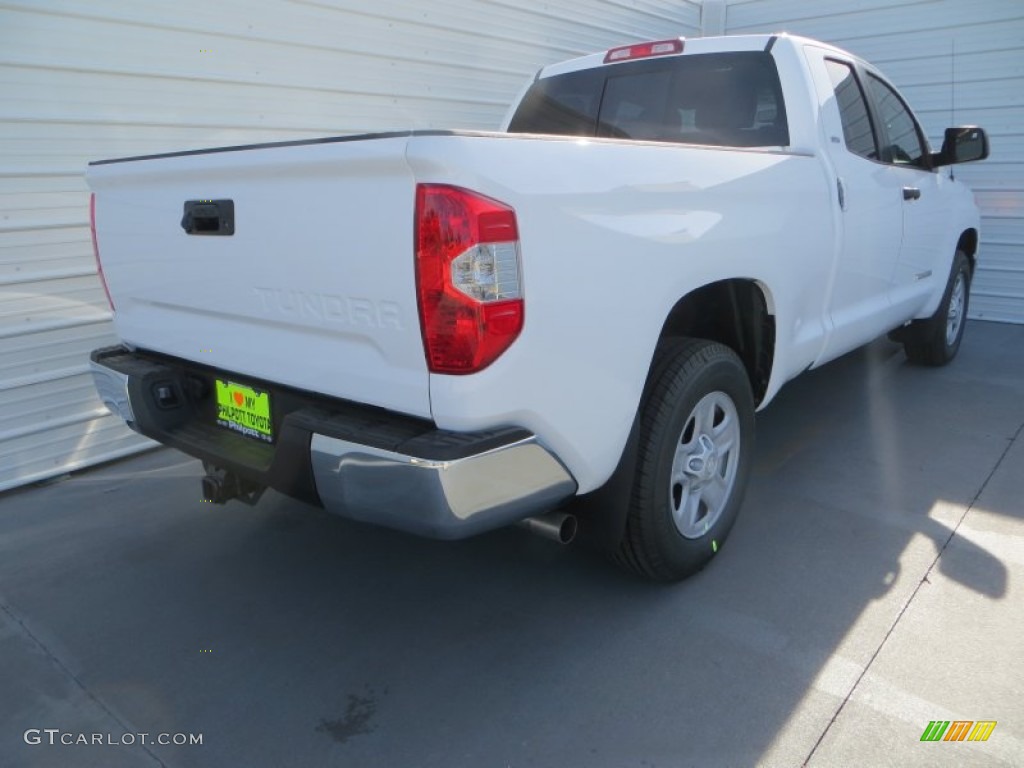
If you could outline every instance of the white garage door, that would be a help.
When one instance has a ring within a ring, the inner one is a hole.
[[[983,213],[977,272],[971,298],[971,315],[976,318],[1024,323],[1024,11],[1022,0],[984,0],[976,3],[959,0],[815,0],[728,0],[725,23],[728,34],[785,31],[821,39],[856,53],[880,67],[906,96],[923,123],[933,147],[940,147],[945,126],[974,123],[986,128],[992,139],[992,157],[984,162],[956,167],[956,175],[972,187]],[[952,106],[955,80],[955,115]]]
[[[391,0],[277,0],[273,2],[175,0],[26,0],[4,3],[0,13],[0,491],[140,450],[148,445],[102,409],[87,373],[88,350],[113,342],[106,301],[95,274],[88,227],[87,191],[81,175],[88,160],[191,148],[412,127],[495,128],[521,85],[543,64],[632,40],[698,33],[700,5],[682,0]]]

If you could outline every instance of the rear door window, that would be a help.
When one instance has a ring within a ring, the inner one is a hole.
[[[618,64],[545,78],[532,86],[510,122],[509,132],[595,136],[642,140],[748,147],[789,145],[788,125],[777,71],[771,55],[760,51],[676,56]]]
[[[865,97],[852,68],[848,63],[828,59],[824,62],[834,89],[836,101],[840,114],[846,148],[852,152],[865,158],[877,160],[879,156],[873,124],[869,114]]]

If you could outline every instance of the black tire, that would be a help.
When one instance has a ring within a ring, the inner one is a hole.
[[[619,564],[651,581],[678,581],[700,571],[721,550],[738,514],[749,477],[754,439],[754,405],[749,380],[743,364],[732,350],[716,342],[697,339],[670,339],[659,346],[641,405],[638,456],[624,535],[613,557]],[[706,442],[697,435],[697,420],[702,420]],[[723,450],[727,442],[735,443],[734,449]],[[704,493],[712,500],[713,509],[703,498]]]
[[[954,257],[949,278],[941,301],[934,315],[928,319],[916,321],[898,331],[896,336],[897,340],[902,341],[907,358],[913,363],[931,366],[942,366],[953,360],[957,354],[961,343],[968,309],[971,279],[971,265],[965,253],[959,249]],[[962,281],[962,303],[958,298],[958,281]],[[951,313],[955,309],[956,323]]]

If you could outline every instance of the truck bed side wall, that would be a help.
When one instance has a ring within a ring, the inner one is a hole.
[[[521,338],[495,363],[475,376],[430,376],[432,415],[441,428],[472,430],[502,424],[519,425],[536,433],[567,465],[584,493],[601,485],[615,469],[636,414],[651,358],[665,319],[678,300],[696,288],[721,279],[745,277],[759,282],[776,319],[782,354],[775,361],[772,380],[784,381],[809,365],[821,343],[825,283],[832,251],[829,191],[816,157],[766,151],[743,151],[614,141],[469,136],[411,138],[406,156],[417,181],[455,183],[513,205],[519,216],[527,320]]]

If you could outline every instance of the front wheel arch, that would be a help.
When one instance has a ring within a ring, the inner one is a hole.
[[[960,347],[967,317],[973,270],[970,259],[964,251],[958,249],[955,253],[944,291],[937,308],[931,317],[916,321],[898,330],[892,337],[903,343],[905,353],[910,361],[919,365],[936,366],[946,365],[956,357]]]

